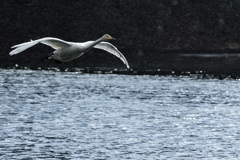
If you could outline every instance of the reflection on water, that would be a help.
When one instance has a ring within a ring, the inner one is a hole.
[[[233,80],[201,79],[186,77],[137,76],[84,74],[69,72],[37,71],[27,70],[0,70],[0,98],[1,102],[0,115],[0,159],[239,159],[240,147],[240,115],[239,111],[240,97],[239,92],[240,88],[239,81]]]

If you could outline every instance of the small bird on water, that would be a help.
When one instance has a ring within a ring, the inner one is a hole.
[[[31,40],[31,41],[19,44],[12,47],[10,48],[15,48],[8,54],[12,56],[19,53],[37,44],[41,43],[49,46],[56,50],[45,58],[56,60],[58,62],[67,62],[75,59],[81,56],[86,52],[93,48],[101,49],[106,51],[120,58],[127,67],[129,69],[130,67],[126,59],[122,53],[113,45],[110,43],[105,41],[107,41],[115,39],[108,34],[105,34],[100,38],[94,41],[89,41],[81,43],[69,42],[56,38],[51,37],[47,37],[35,40]]]

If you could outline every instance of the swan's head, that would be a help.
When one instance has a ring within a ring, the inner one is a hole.
[[[112,37],[108,34],[106,34],[102,36],[102,40],[105,41],[114,40],[116,39]]]

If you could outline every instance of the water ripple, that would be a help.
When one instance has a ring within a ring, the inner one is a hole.
[[[1,102],[0,119],[0,159],[239,159],[240,147],[240,115],[238,111],[240,100],[239,90],[240,88],[239,81],[231,80],[203,79],[184,77],[138,76],[85,74],[70,72],[38,71],[25,70],[0,70],[0,98]]]

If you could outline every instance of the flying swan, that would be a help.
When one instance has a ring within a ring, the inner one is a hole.
[[[67,62],[75,59],[83,55],[84,53],[93,48],[101,49],[106,51],[116,56],[121,59],[128,69],[130,68],[128,63],[125,57],[124,56],[115,46],[108,42],[105,42],[113,39],[115,39],[108,34],[105,34],[100,38],[94,41],[89,41],[81,43],[69,42],[57,38],[47,37],[35,40],[33,40],[10,47],[15,49],[8,54],[12,56],[19,53],[37,44],[41,43],[47,45],[51,47],[56,50],[51,54],[46,57],[46,58],[55,60],[59,62]]]

